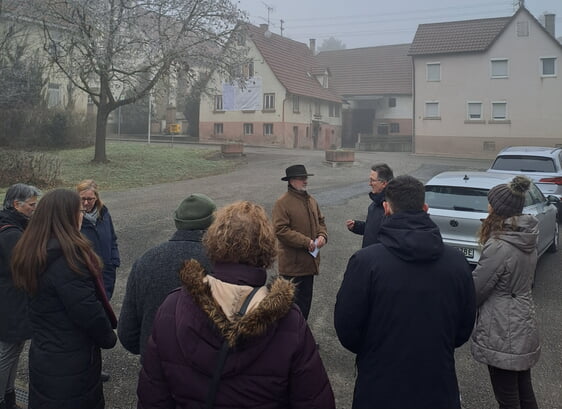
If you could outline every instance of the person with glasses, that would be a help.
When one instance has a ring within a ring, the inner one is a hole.
[[[29,297],[28,307],[31,330],[31,342],[29,350],[29,408],[58,409],[68,408],[93,409],[103,409],[105,404],[101,379],[101,349],[113,348],[118,340],[115,331],[117,320],[104,292],[101,276],[101,261],[80,231],[80,225],[83,220],[80,199],[76,192],[68,189],[56,189],[47,193],[37,205],[37,209],[13,251],[12,264],[14,286],[26,292]]]
[[[325,220],[317,202],[307,191],[308,177],[314,175],[308,173],[304,165],[291,165],[286,170],[286,176],[280,179],[288,182],[288,190],[276,202],[273,209],[272,217],[279,246],[278,269],[281,276],[294,282],[297,286],[297,292],[295,302],[300,308],[304,317],[308,319],[312,299],[314,275],[319,274],[320,255],[317,251],[326,244],[328,238]]]
[[[26,340],[31,338],[31,328],[29,323],[27,306],[28,298],[24,291],[15,288],[12,276],[11,262],[13,249],[21,237],[36,207],[41,191],[33,186],[19,183],[11,186],[6,193],[3,208],[0,212],[0,347],[0,409],[17,409],[15,393],[15,379],[20,355]]]
[[[111,300],[115,285],[116,277],[116,271],[120,264],[120,258],[116,235],[111,216],[108,209],[100,199],[98,185],[93,179],[82,180],[75,188],[80,197],[82,208],[84,211],[81,232],[86,238],[90,240],[96,253],[103,260],[103,270],[102,275],[104,286],[108,300]],[[105,383],[109,378],[109,374],[104,371],[102,373],[102,379]]]
[[[347,220],[346,225],[349,230],[354,233],[363,236],[362,244],[362,248],[366,247],[372,244],[379,243],[378,235],[382,221],[385,216],[383,205],[385,198],[385,190],[387,185],[394,178],[392,169],[385,163],[372,165],[369,178],[369,185],[371,188],[369,195],[372,201],[368,208],[367,216],[365,221],[357,220]]]

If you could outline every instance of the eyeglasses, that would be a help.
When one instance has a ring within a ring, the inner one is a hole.
[[[97,200],[95,199],[97,198],[93,197],[88,198],[85,197],[81,198],[81,201],[86,202],[91,202]]]
[[[386,182],[386,181],[379,179],[375,179],[369,178],[369,183],[381,182],[382,183]]]

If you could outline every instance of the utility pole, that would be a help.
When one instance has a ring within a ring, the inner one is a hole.
[[[282,19],[280,19],[280,34],[282,38],[283,36],[284,26],[283,28],[284,20]]]

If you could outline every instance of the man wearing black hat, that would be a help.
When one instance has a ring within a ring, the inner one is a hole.
[[[118,333],[120,341],[126,349],[134,354],[140,354],[142,362],[147,340],[151,331],[153,320],[157,310],[170,291],[182,285],[178,273],[184,262],[192,258],[196,260],[208,270],[210,266],[201,242],[203,234],[213,221],[216,204],[206,195],[194,193],[185,198],[174,212],[174,221],[177,230],[169,240],[149,250],[136,260],[128,277],[127,286],[118,324]]]
[[[286,170],[286,176],[280,179],[288,182],[288,190],[275,202],[272,217],[279,244],[278,266],[280,275],[292,280],[297,286],[296,303],[302,311],[304,318],[308,318],[312,299],[314,275],[319,274],[320,255],[317,250],[323,247],[327,241],[327,230],[324,218],[315,199],[306,191],[308,177],[314,175],[308,173],[304,165],[291,165]]]

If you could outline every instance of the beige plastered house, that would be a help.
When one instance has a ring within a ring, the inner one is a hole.
[[[522,6],[512,17],[506,17],[419,25],[409,52],[413,59],[414,91],[413,116],[414,120],[413,139],[415,153],[461,156],[492,156],[506,145],[535,145],[554,146],[562,144],[562,83],[561,72],[562,46],[555,38],[554,15],[545,15],[545,28]]]
[[[212,90],[209,95],[202,97],[200,108],[199,141],[207,143],[242,142],[246,144],[292,148],[319,149],[327,149],[341,146],[341,100],[330,86],[330,72],[326,67],[319,66],[312,50],[305,44],[271,33],[265,24],[260,26],[248,25],[245,45],[249,50],[249,62],[242,69],[246,82],[241,86],[217,75],[213,77],[210,86]]]

